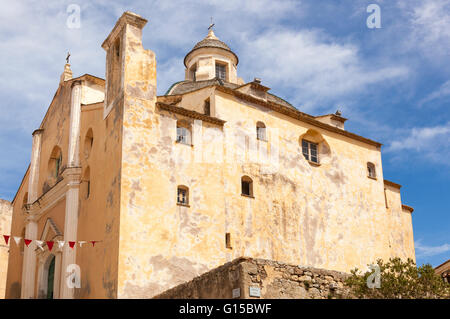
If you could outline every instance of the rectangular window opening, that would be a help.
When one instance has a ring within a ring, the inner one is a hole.
[[[306,160],[316,163],[319,163],[318,152],[317,150],[318,146],[316,143],[314,143],[304,140],[302,140],[302,153]]]
[[[226,80],[226,66],[222,64],[216,63],[215,67],[216,73],[216,77],[223,80]]]
[[[242,181],[242,194],[244,195],[251,196],[250,191],[250,183],[246,181]]]
[[[226,248],[231,249],[232,249],[231,242],[231,235],[230,233],[226,233],[225,236],[225,238]]]
[[[188,203],[187,194],[187,190],[182,188],[178,188],[178,192],[177,201],[179,204],[187,205]]]
[[[210,116],[210,101],[208,98],[205,102],[204,107],[204,114]]]

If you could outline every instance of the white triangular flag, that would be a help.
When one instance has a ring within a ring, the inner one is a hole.
[[[83,244],[87,243],[87,241],[79,241],[80,248],[81,247],[82,247]]]
[[[15,236],[13,237],[16,243],[16,245],[19,245],[20,241],[21,241],[22,237],[17,237]]]
[[[37,240],[35,240],[36,245],[43,251],[44,251],[44,248],[42,247],[43,241]]]
[[[57,241],[57,245],[60,250],[62,250],[63,245],[64,247],[65,241]]]

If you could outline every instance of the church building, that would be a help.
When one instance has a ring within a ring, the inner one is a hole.
[[[261,258],[293,264],[346,272],[354,268],[364,269],[379,258],[401,257],[415,259],[411,207],[402,204],[399,184],[384,179],[380,143],[346,130],[341,112],[316,116],[305,113],[271,92],[269,84],[258,78],[245,82],[238,74],[239,56],[210,29],[206,37],[195,45],[184,58],[185,79],[170,86],[165,95],[157,96],[155,52],[142,48],[142,32],[147,20],[132,12],[124,12],[101,46],[106,52],[106,79],[87,74],[74,78],[68,62],[65,66],[57,90],[40,125],[32,134],[31,160],[13,201],[11,236],[23,238],[18,244],[10,239],[6,298],[150,298],[239,257]]]

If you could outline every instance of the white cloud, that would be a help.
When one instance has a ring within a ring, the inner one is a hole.
[[[444,142],[448,142],[450,135],[450,123],[445,124],[447,125],[440,126],[420,128],[412,128],[407,136],[401,139],[393,141],[389,146],[387,151],[412,150],[419,151],[423,151],[430,147],[436,148],[436,141],[443,140]]]
[[[437,56],[444,57],[449,57],[450,29],[450,0],[424,0],[417,2],[404,1],[404,6],[410,10],[410,21],[412,28],[411,39],[410,37],[411,46],[414,50],[417,46],[428,55],[435,57]]]
[[[450,122],[444,125],[440,125],[432,127],[414,128],[410,129],[404,136],[392,141],[384,151],[387,153],[393,153],[394,158],[402,158],[409,157],[415,153],[419,156],[426,160],[430,160],[442,164],[450,165],[449,156],[450,158]]]
[[[416,257],[422,258],[423,257],[429,257],[439,255],[448,252],[450,252],[450,244],[446,243],[438,246],[430,246],[422,245],[420,240],[415,242]]]
[[[432,101],[438,100],[450,96],[450,80],[448,80],[440,86],[440,88],[434,91],[418,102],[418,106],[422,106]]]
[[[247,72],[262,77],[263,81],[269,85],[287,89],[294,93],[290,98],[292,102],[301,106],[302,110],[310,111],[319,104],[338,100],[348,96],[358,94],[372,84],[385,84],[385,80],[402,79],[409,73],[408,67],[401,65],[374,65],[366,61],[360,56],[358,46],[351,43],[342,43],[337,39],[331,38],[319,30],[304,30],[296,31],[284,29],[272,29],[253,38],[249,35],[240,42],[249,44],[243,48]]]

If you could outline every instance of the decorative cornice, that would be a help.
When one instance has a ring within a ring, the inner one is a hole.
[[[442,268],[441,267],[448,264],[450,270],[450,259],[447,259],[449,260],[445,261],[441,264],[435,267],[434,269],[439,272],[440,269],[438,268]],[[445,271],[446,270],[445,268],[441,271]]]
[[[367,144],[375,146],[379,148],[383,145],[378,142],[368,139],[358,135],[335,127],[321,122],[317,120],[314,116],[309,115],[300,111],[292,109],[280,104],[270,101],[266,101],[256,98],[244,93],[218,85],[214,85],[217,90],[237,97],[252,103],[258,104],[280,113],[301,121],[326,130],[363,142]]]
[[[82,79],[78,78],[77,79],[73,79],[71,82],[71,88],[73,88],[75,86],[81,86],[82,84]]]
[[[66,167],[62,173],[63,178],[66,182],[67,187],[79,186],[79,185],[81,181],[82,168],[80,167]]]
[[[37,129],[33,131],[32,136],[34,136],[36,134],[40,134],[45,130],[43,129]]]
[[[168,111],[182,115],[192,118],[215,124],[222,126],[223,126],[226,121],[197,112],[176,106],[167,104],[161,102],[157,102],[156,104],[160,109]]]
[[[413,213],[414,210],[413,207],[406,205],[402,204],[402,209],[404,209],[410,211],[410,213]]]
[[[392,187],[400,189],[402,187],[401,185],[388,180],[384,179],[384,184],[389,186],[393,186]]]
[[[63,170],[62,174],[62,178],[51,188],[46,192],[41,195],[37,200],[32,203],[24,205],[23,209],[24,213],[28,214],[28,218],[32,218],[37,219],[41,217],[46,211],[58,203],[61,199],[65,197],[68,189],[74,187],[80,187],[81,174],[82,172],[81,167],[68,167]]]
[[[64,183],[65,179],[62,179],[46,192],[40,196],[37,200],[32,203],[24,205],[24,212],[31,216],[35,216],[38,218],[46,211],[53,206],[63,198],[65,197],[68,187],[67,183]]]
[[[105,79],[89,74],[85,74],[76,78],[74,78],[68,81],[74,82],[77,81],[85,81],[92,82],[101,86],[104,86],[105,84]]]
[[[348,119],[338,115],[334,114],[326,114],[324,115],[314,117],[317,118],[321,118],[328,117],[328,116],[333,120],[335,120],[343,123],[348,120]]]
[[[239,90],[247,86],[249,86],[254,89],[260,91],[266,92],[270,90],[270,88],[261,84],[261,83],[254,80],[254,81],[246,83],[242,85],[241,85],[234,90]]]

